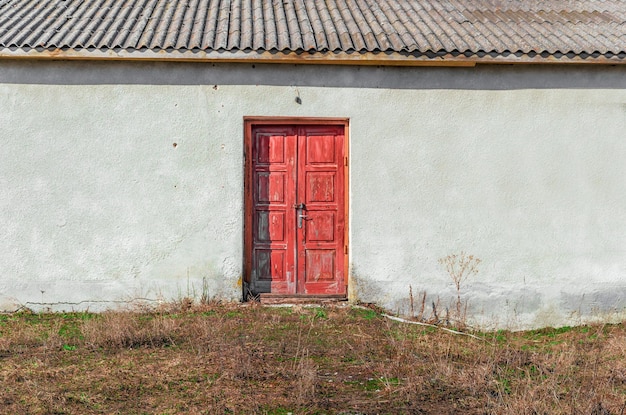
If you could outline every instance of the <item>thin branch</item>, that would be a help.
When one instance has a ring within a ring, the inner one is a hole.
[[[423,326],[435,328],[456,335],[461,335],[470,337],[479,340],[483,341],[493,346],[493,344],[485,339],[471,334],[450,329],[436,325],[415,321],[404,319],[399,317],[393,316],[383,313],[381,315],[391,320],[409,324],[413,324]]]

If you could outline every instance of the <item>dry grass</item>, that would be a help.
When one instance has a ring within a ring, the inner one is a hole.
[[[0,315],[0,414],[289,414],[422,414],[517,414],[624,415],[626,411],[626,331],[623,325],[577,327],[523,332],[474,333],[485,340],[450,334],[441,330],[389,321],[372,310],[356,308],[268,308],[252,305],[204,305],[200,307],[181,307],[160,312],[128,312]]]

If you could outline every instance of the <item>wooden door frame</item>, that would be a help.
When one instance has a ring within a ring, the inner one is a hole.
[[[244,124],[244,239],[244,271],[242,289],[243,301],[248,300],[248,287],[250,283],[252,263],[252,242],[253,237],[252,222],[252,209],[253,201],[252,184],[253,180],[252,161],[252,132],[253,126],[274,125],[290,125],[294,126],[307,125],[318,126],[331,125],[341,127],[344,133],[344,222],[344,271],[345,299],[348,295],[349,267],[349,143],[349,118],[290,117],[245,116],[243,120]],[[315,298],[315,294],[309,297]]]

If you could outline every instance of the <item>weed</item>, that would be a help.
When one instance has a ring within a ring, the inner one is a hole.
[[[413,318],[417,318],[418,321],[424,321],[424,316],[426,300],[426,291],[423,291],[420,296],[419,311],[417,317],[415,314],[415,302],[413,294],[413,289],[411,285],[409,285],[409,293],[410,315]]]
[[[319,308],[319,307],[315,309],[314,314],[315,318],[322,319],[327,319],[328,317],[326,312],[323,308]]]
[[[289,409],[281,406],[280,407],[274,408],[263,408],[260,412],[264,415],[292,415],[293,413],[293,409]]]
[[[456,290],[456,300],[454,306],[454,312],[453,317],[460,326],[465,326],[465,322],[467,309],[467,303],[463,304],[461,300],[461,286],[463,282],[467,280],[470,276],[478,273],[478,266],[481,261],[479,258],[469,255],[462,251],[460,254],[452,254],[439,259],[439,263],[443,266],[453,282]]]
[[[380,318],[380,314],[375,311],[371,309],[365,308],[353,308],[352,310],[352,314],[357,318],[367,320],[372,320],[378,318]]]
[[[317,381],[317,366],[313,360],[309,356],[309,351],[305,348],[300,354],[294,375],[295,375],[295,380],[296,402],[301,405],[306,405],[314,399]]]
[[[81,330],[87,346],[95,349],[102,348],[132,348],[144,346],[156,346],[171,345],[175,344],[173,333],[180,323],[173,319],[166,318],[162,315],[148,315],[142,314],[138,315],[128,312],[105,312],[98,318],[83,321]]]
[[[494,338],[496,342],[500,343],[501,344],[507,341],[507,338],[506,331],[502,330],[498,330],[495,334]]]
[[[207,277],[203,277],[202,280],[202,289],[200,301],[201,304],[205,305],[209,304],[210,300],[211,300],[209,286]]]
[[[500,395],[510,395],[512,391],[511,386],[511,381],[507,378],[501,378],[499,377],[495,380],[497,380],[499,386],[498,391]]]
[[[427,296],[426,291],[420,292],[417,297],[419,302],[418,305],[418,313],[414,312],[416,308],[412,285],[409,285],[409,309],[410,317],[420,322],[430,324],[439,324],[443,321],[440,318],[438,310],[439,308],[439,298],[431,301],[431,306],[429,314],[426,312]]]
[[[75,322],[71,322],[62,325],[58,330],[58,334],[61,338],[66,339],[82,339],[82,333],[79,326]]]
[[[229,311],[224,314],[224,316],[227,318],[232,318],[241,317],[242,315],[242,313],[237,311]]]

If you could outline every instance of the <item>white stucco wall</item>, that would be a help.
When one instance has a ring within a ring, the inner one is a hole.
[[[408,310],[409,287],[446,306],[455,297],[453,283],[437,259],[463,251],[481,258],[480,271],[461,287],[473,322],[486,326],[511,328],[579,323],[594,318],[619,318],[626,306],[626,121],[626,70],[619,68],[546,68],[513,67],[462,69],[294,67],[289,66],[48,63],[0,61],[0,229],[0,309],[11,310],[23,305],[35,309],[100,309],[137,300],[166,301],[205,294],[225,300],[240,300],[243,257],[243,116],[350,117],[350,296],[354,301],[375,302],[402,313]]]
[[[625,168],[626,142],[621,136],[626,126],[625,91],[555,90],[522,90],[514,91],[450,91],[394,92],[386,101],[404,103],[392,114],[386,114],[387,127],[375,123],[361,133],[354,123],[353,141],[365,136],[367,142],[381,144],[366,151],[367,157],[356,157],[357,143],[353,143],[352,185],[354,272],[370,292],[379,292],[378,300],[401,309],[407,305],[396,299],[411,286],[415,293],[426,291],[431,298],[452,298],[455,291],[450,278],[437,259],[462,251],[480,258],[479,272],[462,286],[463,295],[469,302],[471,313],[484,325],[516,327],[572,324],[624,310],[626,296],[626,172]],[[360,182],[361,171],[387,172]],[[402,126],[389,132],[389,125]]]

